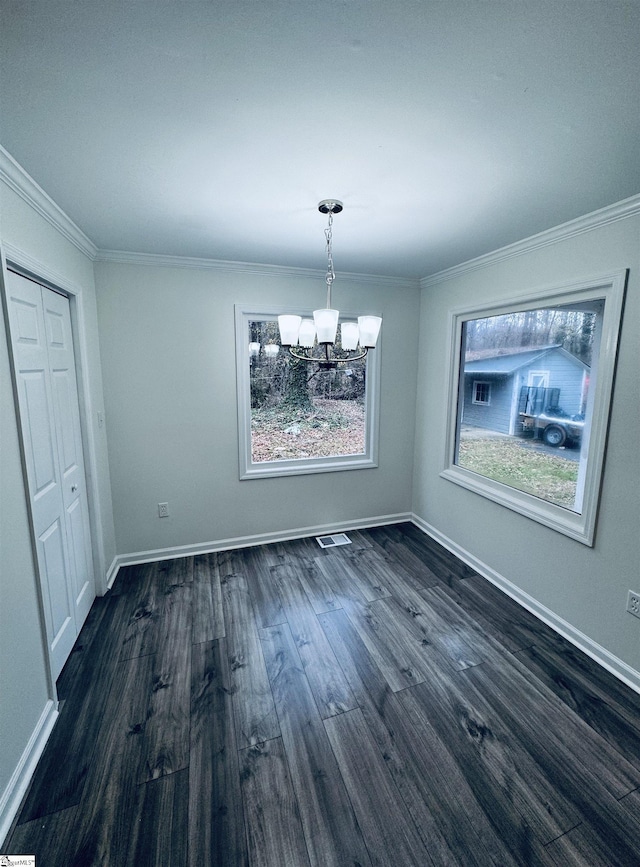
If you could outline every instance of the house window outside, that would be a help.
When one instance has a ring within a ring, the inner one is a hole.
[[[473,395],[472,399],[474,404],[481,404],[490,405],[491,401],[491,384],[486,381],[475,380],[473,384]]]
[[[279,344],[278,311],[258,312],[236,308],[236,329],[240,478],[245,479],[377,467],[377,447],[379,348],[370,352],[365,359],[338,365],[336,369],[322,370],[318,365],[295,360]],[[300,315],[310,315],[307,310]]]
[[[543,292],[493,307],[451,313],[450,397],[446,464],[442,476],[590,545],[593,541],[615,360],[626,274],[618,274],[606,280]]]

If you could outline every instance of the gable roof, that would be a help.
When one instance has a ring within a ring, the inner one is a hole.
[[[506,348],[494,354],[465,361],[464,368],[465,374],[495,374],[510,375],[520,369],[527,367],[551,354],[558,353],[583,368],[588,370],[588,365],[566,350],[559,344],[539,347],[528,350],[524,350],[520,348],[510,349]]]

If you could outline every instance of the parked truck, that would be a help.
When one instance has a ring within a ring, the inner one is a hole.
[[[531,435],[536,439],[540,439],[548,445],[556,447],[565,445],[580,446],[585,422],[583,414],[569,415],[559,407],[560,389],[529,386],[522,386],[520,394],[519,407],[519,417],[522,428],[522,433]]]

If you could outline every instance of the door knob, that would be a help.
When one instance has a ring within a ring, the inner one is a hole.
[[[72,493],[76,492],[78,490],[78,486],[79,485],[76,484],[72,485],[71,490]]]

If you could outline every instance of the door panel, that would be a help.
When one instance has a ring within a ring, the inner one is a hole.
[[[72,396],[69,389],[76,384],[71,383],[68,371],[54,370],[52,376],[54,399],[56,409],[60,441],[61,467],[63,479],[78,468],[77,444],[75,438],[72,413]]]
[[[33,470],[34,493],[37,497],[43,495],[58,483],[55,449],[51,436],[52,431],[49,402],[46,388],[45,371],[41,369],[36,371],[20,370],[20,382],[23,400],[24,412],[26,416]]]
[[[18,274],[7,272],[7,294],[11,336],[30,498],[49,649],[53,674],[57,678],[74,643],[95,595],[81,431],[69,304],[68,299]]]
[[[63,655],[66,660],[75,640],[73,621],[73,612],[67,585],[66,560],[63,527],[57,518],[53,524],[42,533],[38,540],[38,554],[48,578],[48,609],[50,624],[50,639],[51,649],[57,658]]]

